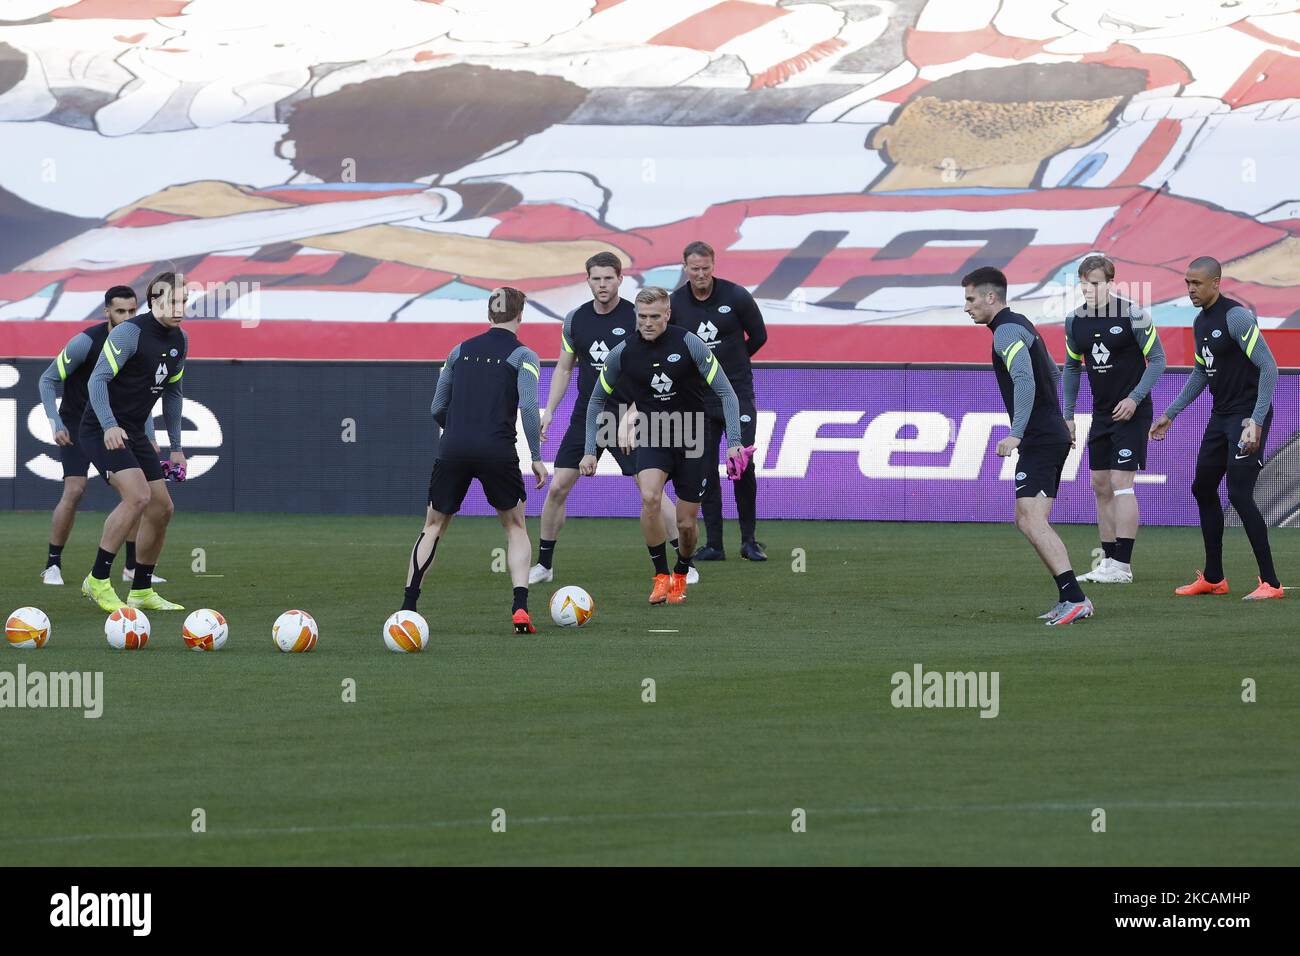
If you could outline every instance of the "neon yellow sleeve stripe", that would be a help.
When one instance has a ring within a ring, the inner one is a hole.
[[[711,352],[710,354],[710,370],[705,380],[706,384],[711,385],[719,367],[719,364]]]
[[[181,379],[184,373],[184,367],[173,376],[170,376],[167,381],[169,384],[177,382]]]
[[[1258,326],[1254,326],[1247,342],[1245,349],[1245,355],[1249,358],[1258,340],[1260,332]]]
[[[1067,339],[1066,346],[1066,350],[1069,357],[1078,361],[1082,361],[1082,355],[1073,351]]]
[[[1147,339],[1143,346],[1142,352],[1145,357],[1148,354],[1157,338],[1157,333],[1153,324],[1149,329]]]
[[[1201,365],[1204,365],[1205,363],[1203,359],[1199,353],[1194,353],[1194,358],[1196,362]]]
[[[57,361],[57,366],[61,380],[66,379],[67,373],[65,364],[67,359],[66,351],[64,351],[59,354]]]
[[[562,332],[562,344],[564,351],[573,354],[574,350],[564,334]]]
[[[535,378],[539,378],[539,372],[537,367],[527,362],[522,362],[521,366],[533,374]]]
[[[1009,369],[1014,359],[1024,346],[1023,340],[1017,340],[1004,354],[1004,360],[1007,368]]]
[[[612,394],[613,389],[606,380],[604,370],[601,371],[598,381],[607,394]]]
[[[119,371],[119,367],[114,358],[108,342],[106,341],[104,346],[103,353],[107,358],[114,375],[116,375]]]

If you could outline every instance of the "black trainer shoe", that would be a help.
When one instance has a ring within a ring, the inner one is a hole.
[[[767,560],[767,556],[760,545],[755,541],[751,540],[742,542],[741,551],[742,558],[752,561],[763,561]]]
[[[698,561],[722,561],[726,559],[725,551],[721,548],[717,548],[708,545],[696,551],[692,557],[693,562]]]

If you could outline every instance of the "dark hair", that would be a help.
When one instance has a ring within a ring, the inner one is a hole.
[[[1222,267],[1220,261],[1208,256],[1203,256],[1195,259],[1190,263],[1188,269],[1193,270],[1206,272],[1212,278],[1221,278],[1222,274]]]
[[[111,307],[112,300],[117,298],[124,299],[137,299],[136,293],[131,287],[123,285],[119,285],[109,288],[105,294],[104,301],[105,307]]]
[[[493,290],[489,298],[488,317],[493,324],[502,324],[514,321],[520,317],[526,300],[525,294],[519,290],[512,287],[500,287]]]
[[[173,271],[165,271],[156,275],[150,282],[148,286],[148,303],[151,308],[156,299],[160,298],[163,292],[159,287],[174,288],[178,285],[178,274]]]
[[[1145,90],[1148,76],[1144,70],[1128,67],[1116,67],[1101,63],[1066,63],[1026,64],[963,71],[930,82],[916,92],[915,96],[950,101],[969,101],[985,103],[1033,103],[1071,101],[1097,101],[1118,97],[1126,99]]]
[[[588,259],[585,264],[586,272],[589,278],[593,268],[600,267],[604,267],[613,268],[618,276],[622,277],[622,262],[617,255],[611,252],[601,252],[595,254]]]
[[[463,167],[507,144],[515,144],[568,118],[586,99],[586,90],[560,77],[474,65],[461,64],[429,70],[421,70],[347,85],[331,93],[297,102],[289,113],[281,142],[294,141],[293,167],[327,182],[338,182],[348,160],[353,163],[360,182],[411,182],[430,175],[436,178]]]
[[[980,267],[966,274],[961,281],[962,286],[972,286],[976,287],[989,286],[996,291],[1001,301],[1005,302],[1006,298],[1008,285],[1007,280],[1003,272],[993,267]]]
[[[683,262],[693,255],[697,255],[707,257],[711,259],[715,258],[714,248],[704,241],[697,240],[690,243],[685,247],[682,254]]]
[[[1106,280],[1111,282],[1115,276],[1115,266],[1112,260],[1103,255],[1091,255],[1084,258],[1078,268],[1078,275],[1082,278],[1092,271],[1099,269],[1103,270]]]

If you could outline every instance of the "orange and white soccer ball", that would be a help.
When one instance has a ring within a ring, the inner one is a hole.
[[[7,642],[11,648],[32,649],[43,647],[48,641],[51,630],[51,624],[47,615],[38,608],[27,606],[16,609],[7,618],[5,631]]]
[[[425,618],[417,612],[404,610],[400,610],[389,617],[384,625],[383,638],[389,650],[400,653],[418,653],[426,647],[429,639],[429,627]]]
[[[112,612],[105,624],[105,632],[108,643],[114,649],[134,650],[143,648],[147,644],[150,634],[150,622],[142,610],[126,606]]]
[[[313,617],[304,611],[294,609],[284,612],[275,620],[272,630],[273,639],[280,651],[287,653],[298,653],[311,651],[316,646],[319,634],[317,625]]]
[[[205,608],[194,611],[187,617],[183,626],[182,637],[186,646],[196,651],[219,651],[227,641],[229,629],[225,617],[215,610]]]
[[[594,602],[588,592],[578,586],[565,586],[556,591],[551,598],[550,605],[551,616],[555,624],[561,627],[579,627],[587,623],[594,614]]]

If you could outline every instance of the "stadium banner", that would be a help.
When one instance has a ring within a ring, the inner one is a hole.
[[[894,366],[790,367],[758,366],[755,375],[759,516],[766,519],[1004,521],[1012,518],[1015,459],[998,459],[995,445],[1007,432],[1007,417],[988,367]],[[194,360],[186,376],[184,444],[191,478],[171,490],[180,510],[422,515],[438,438],[429,410],[437,378],[437,366],[419,363],[234,362]],[[0,506],[22,510],[51,508],[60,496],[62,472],[39,397],[38,380],[47,362],[22,359],[0,363]],[[1198,517],[1190,492],[1196,452],[1211,403],[1206,394],[1181,416],[1164,442],[1150,443],[1147,465],[1137,484],[1144,524],[1194,526]],[[1279,376],[1264,470],[1256,495],[1271,525],[1300,525],[1300,373]],[[636,491],[606,454],[595,477],[584,479],[567,503],[570,516],[636,516],[640,506]],[[1053,519],[1062,522],[1096,521],[1083,441],[1068,459]],[[542,451],[550,468],[573,409],[576,394],[571,388],[558,410]],[[1170,371],[1153,393],[1157,413],[1171,402],[1185,381],[1186,371]],[[116,498],[98,478],[89,484],[85,506],[103,510]],[[491,514],[480,489],[474,485],[461,514]],[[529,482],[528,514],[538,515],[545,494]],[[724,512],[735,517],[730,486],[724,488]],[[1090,411],[1091,399],[1084,381],[1078,407]],[[552,369],[543,369],[540,395],[546,395]],[[1090,418],[1082,413],[1077,419],[1081,437],[1086,434]],[[528,457],[521,429],[518,446],[523,462]],[[159,406],[155,425],[166,435]]]

